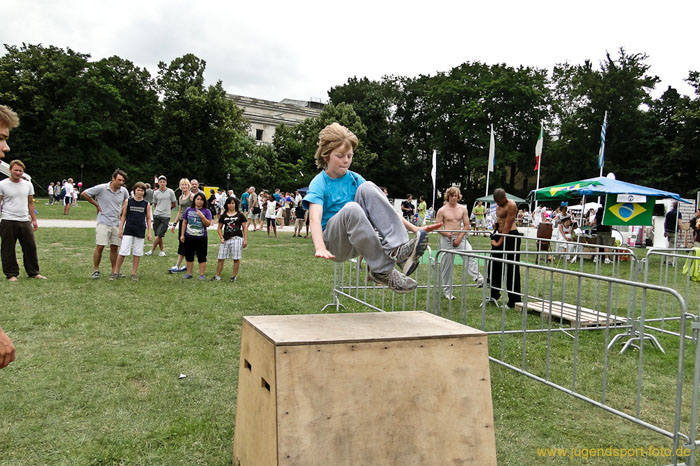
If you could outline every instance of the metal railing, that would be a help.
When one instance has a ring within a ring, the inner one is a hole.
[[[457,313],[450,312],[453,301],[439,299],[430,311],[482,330],[489,334],[490,360],[546,385],[559,390],[671,439],[674,445],[674,455],[680,445],[691,450],[686,464],[694,465],[698,408],[698,383],[700,379],[700,350],[688,351],[700,326],[697,316],[689,313],[683,296],[669,287],[535,264],[486,255],[491,251],[451,252],[465,259],[484,260],[488,271],[496,261],[502,265],[501,289],[494,290],[488,285],[495,278],[490,275],[487,285],[474,296],[461,297],[466,306]],[[644,343],[653,331],[647,324],[647,319],[656,319],[656,311],[650,304],[656,295],[667,301],[672,301],[680,308],[678,338],[666,336],[666,341],[677,342],[677,349],[669,348],[667,356],[675,361],[675,368],[659,375],[657,366],[646,360]],[[612,352],[613,333],[617,328],[627,329],[636,328],[638,357]],[[515,271],[517,265],[523,280],[515,311],[498,300],[489,300],[491,291],[499,291],[503,299],[508,291],[506,275]],[[692,400],[683,397],[684,387],[691,386]],[[694,370],[691,378],[685,368],[691,357]],[[669,404],[664,395],[675,392],[675,401]],[[605,299],[597,301],[594,292],[597,288]],[[440,249],[434,268],[439,267],[440,255],[447,252]],[[537,287],[538,279],[543,279],[549,286]],[[679,457],[672,457],[673,464],[677,464]],[[633,410],[625,408],[633,402]]]
[[[360,259],[335,265],[332,305],[339,309],[344,298],[375,311],[425,310],[485,331],[489,334],[490,359],[496,363],[635,423],[673,440],[675,453],[681,444],[692,451],[686,463],[694,466],[700,380],[700,345],[690,352],[687,345],[696,344],[700,321],[696,314],[689,313],[684,291],[679,285],[696,292],[688,278],[669,279],[665,274],[679,274],[668,266],[658,283],[649,283],[650,269],[660,259],[694,260],[688,251],[650,249],[641,262],[630,248],[587,245],[587,251],[539,251],[532,246],[537,239],[520,237],[524,246],[516,261],[492,256],[492,250],[455,251],[443,250],[427,254],[424,265],[416,270],[417,289],[408,294],[396,294],[370,281]],[[506,306],[508,268],[518,264],[522,283],[515,312]],[[440,268],[446,257],[457,262],[453,275],[453,301],[443,298]],[[652,369],[645,354],[650,347],[644,341],[661,350],[658,357],[671,358],[676,368],[659,374],[657,365]],[[594,273],[585,273],[582,259],[570,265],[565,259],[573,254],[600,259],[595,264]],[[486,281],[482,287],[468,277],[466,263],[475,259]],[[502,264],[501,288],[494,290],[491,263]],[[675,400],[672,404],[657,395],[675,392]],[[544,256],[553,256],[554,265],[540,265]],[[638,358],[624,351],[636,347]],[[603,264],[603,256],[611,256],[612,264]],[[500,291],[500,299],[492,300],[492,291]],[[621,352],[612,349],[618,342],[623,343]],[[626,409],[633,399],[634,410]],[[629,268],[622,260],[629,259]]]

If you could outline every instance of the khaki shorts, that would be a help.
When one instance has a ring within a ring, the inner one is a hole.
[[[112,226],[98,223],[96,227],[96,244],[100,246],[113,245],[120,245],[120,240],[118,235],[119,233],[119,228],[116,226]]]

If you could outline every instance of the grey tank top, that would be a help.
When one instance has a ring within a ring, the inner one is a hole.
[[[192,206],[192,201],[189,195],[183,198],[182,194],[179,198],[179,202],[180,210],[183,213],[188,208]]]

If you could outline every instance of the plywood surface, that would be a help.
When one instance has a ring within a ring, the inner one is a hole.
[[[347,466],[356,465],[393,466],[496,465],[496,458],[487,345],[487,337],[481,336],[362,342],[349,344],[277,346],[279,466],[303,465]]]
[[[266,316],[244,317],[244,321],[256,328],[272,342],[276,345],[296,345],[330,343],[343,343],[438,338],[464,336],[472,337],[485,336],[483,332],[423,311],[412,311],[410,312],[342,314]]]
[[[276,398],[275,361],[274,346],[250,325],[243,321],[241,339],[235,433],[233,462],[235,466],[277,466]],[[263,382],[269,384],[269,389]]]

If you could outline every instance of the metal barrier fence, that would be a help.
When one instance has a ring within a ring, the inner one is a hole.
[[[700,345],[696,344],[700,321],[696,314],[689,313],[684,293],[700,304],[693,293],[673,289],[680,284],[695,292],[690,282],[667,264],[658,275],[651,270],[666,259],[699,260],[687,254],[693,250],[650,250],[641,262],[629,248],[610,248],[606,251],[537,251],[529,240],[524,242],[517,261],[492,256],[490,250],[456,251],[441,250],[427,255],[426,263],[416,271],[417,289],[411,293],[400,295],[367,281],[367,269],[357,260],[335,266],[332,305],[339,309],[343,297],[376,311],[425,310],[488,332],[492,361],[674,440],[673,455],[681,445],[692,451],[685,463],[694,466],[700,380]],[[501,275],[501,300],[491,300],[493,277],[488,274],[493,263],[500,263],[504,275],[510,266],[519,265],[522,285],[516,312],[505,306],[507,276]],[[453,274],[453,300],[444,299],[440,269],[443,260],[456,260],[464,265]],[[653,358],[663,357],[677,368],[660,374],[644,356],[653,347],[644,345],[645,340],[660,350]],[[476,260],[487,281],[481,288],[467,276],[468,260]],[[599,257],[592,273],[585,273],[582,259],[569,265],[565,259],[572,254]],[[537,264],[546,255],[552,256],[555,266]],[[638,358],[623,354],[630,347],[638,348]],[[675,392],[675,401],[671,404],[663,396]],[[614,257],[611,264],[602,263],[604,254]],[[623,343],[621,352],[612,351],[618,342]],[[622,256],[630,260],[629,269],[621,260]],[[634,410],[625,409],[632,399]],[[674,272],[681,278],[669,279]],[[628,379],[630,374],[637,375],[635,380]],[[687,349],[694,343],[695,351]]]

